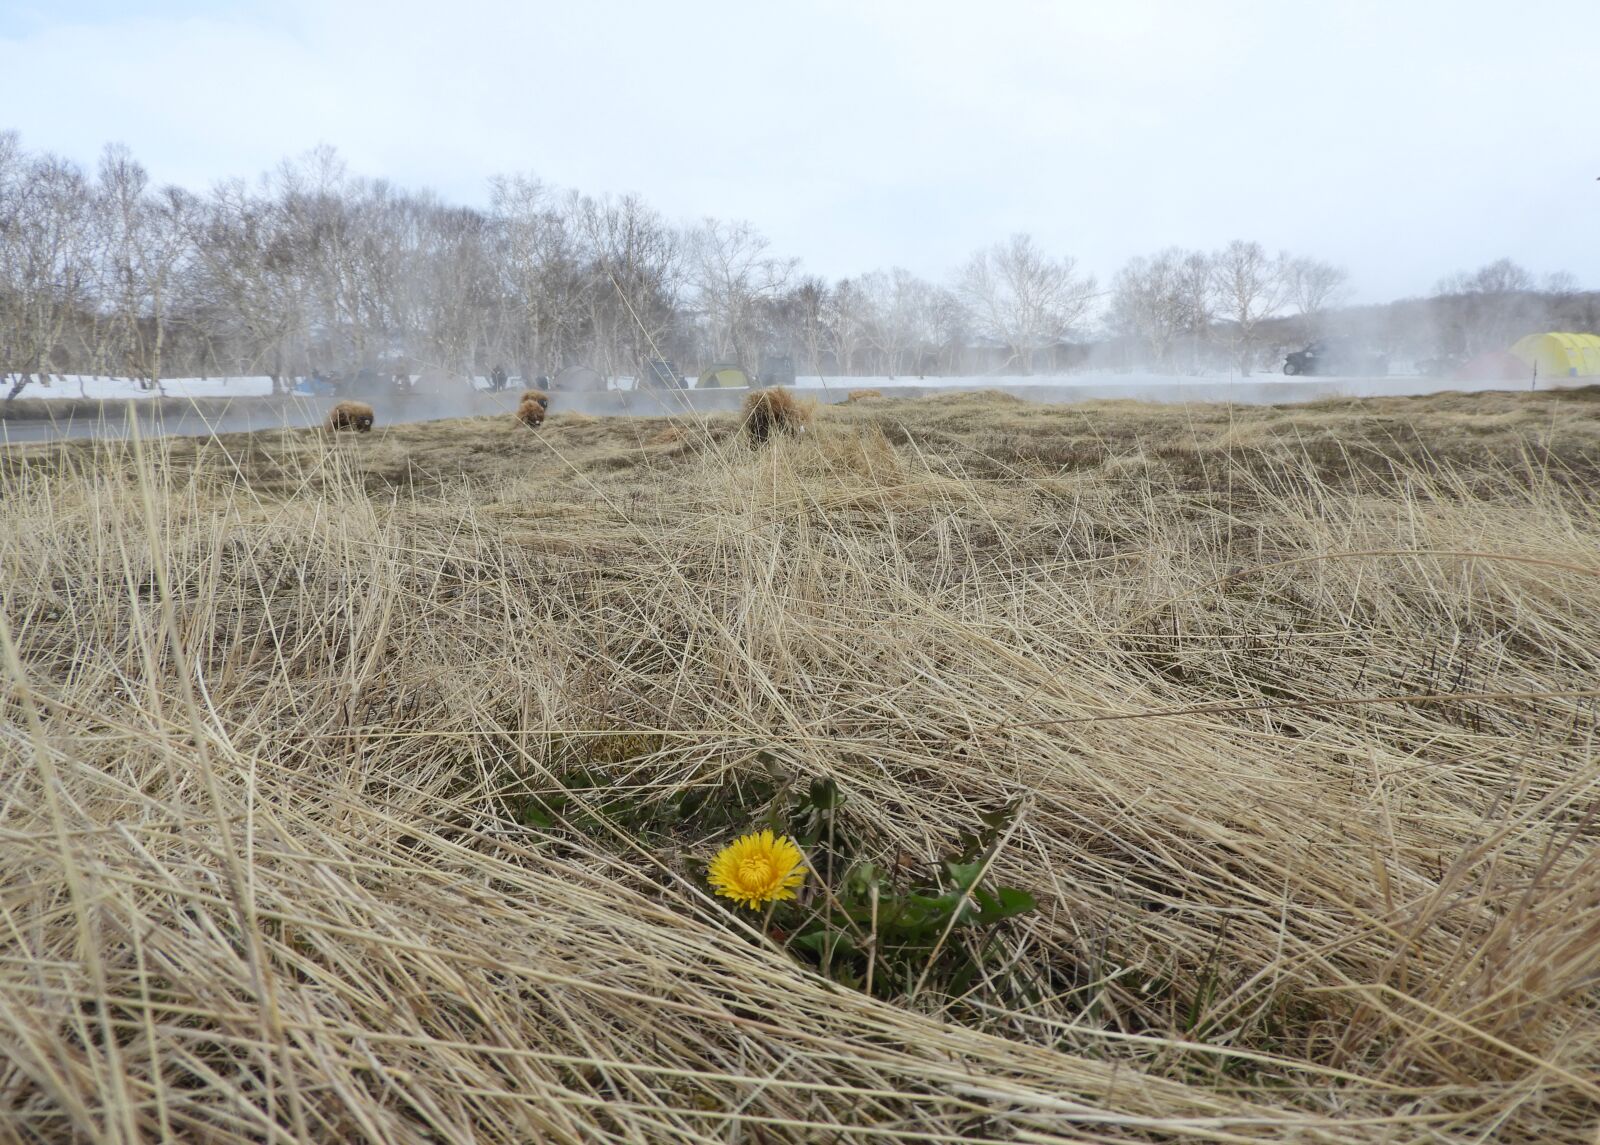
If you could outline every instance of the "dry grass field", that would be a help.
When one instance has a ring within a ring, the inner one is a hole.
[[[18,448],[0,462],[0,1140],[53,1142],[884,1142],[1002,1141],[1594,1142],[1600,1119],[1600,1011],[1600,390],[1248,407],[1031,406],[999,395],[864,400],[819,410],[809,435],[750,449],[728,415],[672,422],[562,414],[534,432],[505,418],[401,426],[333,439],[316,432]],[[770,826],[799,840],[811,872],[796,901],[751,911],[710,893],[705,866],[736,835]]]

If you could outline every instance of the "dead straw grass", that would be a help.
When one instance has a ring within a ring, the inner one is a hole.
[[[65,449],[7,458],[0,525],[0,1134],[11,1140],[390,1141],[1591,1141],[1600,1107],[1600,897],[1594,695],[1600,684],[1600,506],[1585,479],[1594,419],[1580,408],[1534,454],[1518,412],[1487,452],[1414,451],[1463,415],[1353,413],[1339,453],[1309,446],[1270,415],[1035,409],[926,402],[822,413],[812,435],[752,452],[731,439],[732,418],[686,424],[684,450],[646,449],[639,424],[558,417],[514,442],[490,481],[433,426],[320,444],[313,434]],[[838,779],[854,830],[885,863],[931,861],[993,803],[1019,797],[1024,810],[994,869],[1042,903],[1006,940],[1042,986],[1033,1001],[1008,1008],[926,995],[896,1006],[824,982],[707,895],[701,868],[722,837],[524,828],[510,813],[517,790],[549,790],[574,758],[642,805],[662,808],[691,786],[725,793],[765,770]]]

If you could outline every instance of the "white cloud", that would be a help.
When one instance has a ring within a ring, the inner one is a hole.
[[[1266,0],[1098,5],[1050,0],[884,0],[775,6],[712,0],[679,4],[397,0],[381,4],[310,0],[204,17],[187,0],[183,14],[108,14],[73,22],[36,16],[0,41],[0,69],[11,78],[4,124],[22,129],[26,143],[91,160],[106,140],[126,141],[158,177],[200,187],[224,175],[253,175],[323,140],[338,146],[354,170],[480,202],[489,174],[520,169],[593,192],[638,190],[674,218],[706,214],[750,218],[817,271],[840,275],[894,262],[938,274],[977,245],[1024,228],[1108,277],[1125,257],[1173,243],[1211,247],[1238,235],[1348,263],[1364,297],[1424,290],[1443,272],[1508,254],[1542,271],[1564,266],[1600,286],[1600,183],[1584,79],[1558,66],[1560,45],[1597,41],[1600,7],[1584,0],[1505,6],[1487,1],[1287,5]]]

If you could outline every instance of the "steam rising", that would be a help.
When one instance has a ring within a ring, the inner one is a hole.
[[[304,378],[328,379],[340,395],[374,402],[388,423],[497,411],[512,391],[472,393],[469,377],[531,380],[582,366],[609,390],[563,394],[556,409],[659,414],[723,406],[719,396],[627,389],[625,379],[663,374],[691,378],[717,363],[760,375],[931,380],[1110,373],[1147,377],[1236,378],[1282,371],[1287,356],[1316,338],[1341,337],[1398,374],[1422,371],[1453,380],[1529,332],[1600,329],[1600,298],[1561,270],[1541,280],[1509,259],[1444,277],[1433,297],[1373,306],[1342,306],[1352,282],[1339,265],[1240,237],[1213,250],[1169,248],[1118,268],[1107,291],[1075,258],[1020,233],[984,247],[936,282],[896,266],[831,281],[803,274],[798,257],[777,252],[752,224],[711,219],[676,225],[636,196],[594,198],[522,175],[494,179],[487,211],[444,203],[433,195],[351,175],[326,146],[281,166],[253,187],[235,179],[201,195],[176,187],[157,188],[126,148],[110,146],[92,176],[61,157],[24,151],[15,133],[0,133],[0,370],[9,382],[1,412],[48,376],[131,376],[158,395],[172,376],[267,375],[282,396]],[[273,407],[276,424],[309,424],[317,418],[292,404]],[[414,393],[385,399],[384,378],[427,379]],[[259,426],[267,414],[226,413],[217,424]]]

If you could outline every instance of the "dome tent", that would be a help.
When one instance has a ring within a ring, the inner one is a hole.
[[[608,389],[605,376],[586,366],[569,366],[556,373],[551,387],[560,391],[595,391]]]
[[[737,365],[723,363],[710,366],[701,373],[696,388],[727,388],[750,387],[752,383],[747,373]]]
[[[1538,377],[1589,377],[1600,376],[1600,337],[1594,334],[1553,332],[1541,334],[1531,334],[1517,341],[1509,351],[1533,369]]]

